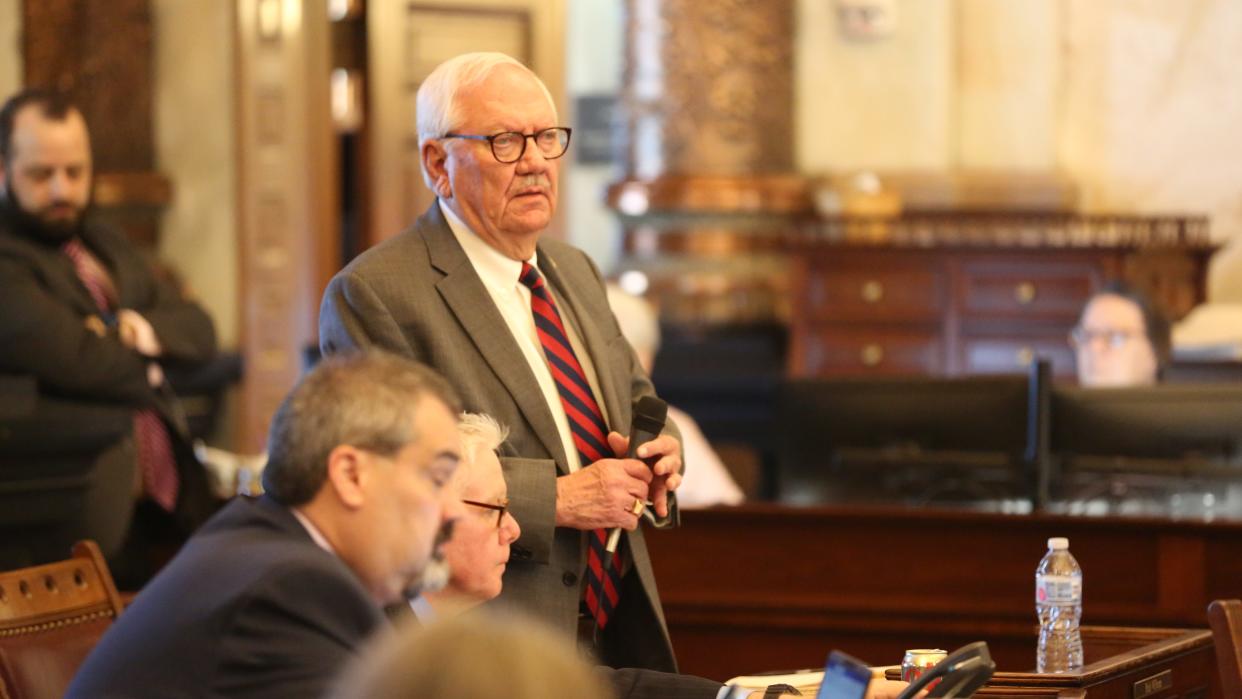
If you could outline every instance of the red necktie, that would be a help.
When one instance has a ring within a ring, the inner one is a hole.
[[[567,417],[581,465],[585,466],[613,454],[606,444],[608,430],[585,374],[573,350],[553,298],[538,270],[524,262],[519,281],[531,290],[531,304],[536,330]],[[588,566],[586,572],[587,583],[585,601],[599,628],[604,628],[617,605],[621,587],[620,556],[614,556],[611,564],[605,569],[605,551],[608,529],[596,529],[588,533]]]
[[[171,512],[174,508],[179,484],[171,441],[166,425],[154,410],[146,409],[134,412],[134,430],[138,453],[138,463],[142,473],[144,490],[148,496],[164,509]],[[105,269],[75,238],[62,245],[62,251],[72,262],[78,277],[102,313],[109,314],[118,301],[115,288]]]

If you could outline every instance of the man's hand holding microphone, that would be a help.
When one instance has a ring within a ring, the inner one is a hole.
[[[609,542],[614,542],[621,530],[635,530],[644,508],[650,503],[658,517],[668,516],[668,495],[680,486],[682,460],[679,440],[670,435],[662,435],[667,408],[663,401],[653,397],[645,397],[636,402],[630,438],[613,431],[608,436],[608,443],[618,458],[601,459],[557,480],[556,525],[583,530],[606,528],[616,529]]]

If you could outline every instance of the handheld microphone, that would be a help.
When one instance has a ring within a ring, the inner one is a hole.
[[[643,396],[634,404],[632,412],[632,421],[626,458],[637,458],[637,449],[642,445],[653,440],[664,430],[668,407],[666,402],[654,396]],[[622,530],[618,527],[611,531],[606,547],[609,558],[615,553]],[[646,462],[649,468],[653,466],[658,457],[650,458]]]

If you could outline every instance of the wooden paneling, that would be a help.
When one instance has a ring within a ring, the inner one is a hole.
[[[338,266],[338,203],[334,179],[337,168],[328,103],[329,33],[326,3],[316,0],[237,0],[237,73],[239,233],[242,337],[247,374],[241,391],[239,450],[261,450],[272,414],[301,372],[303,349],[316,341],[317,311],[324,284]]]
[[[820,328],[804,339],[802,366],[819,375],[863,375],[872,374],[895,375],[923,375],[937,373],[943,362],[944,353],[940,334],[935,328],[903,327],[857,323],[846,328],[828,327]]]
[[[998,315],[1003,317],[1054,318],[1076,317],[1094,289],[1102,283],[1099,265],[1090,260],[1076,259],[1078,256],[1046,259],[1041,255],[1026,259],[997,256],[990,259],[972,259],[961,265],[959,302],[964,313],[975,315]]]
[[[161,211],[172,199],[172,185],[164,175],[155,172],[152,79],[152,21],[149,0],[24,0],[22,7],[22,48],[25,86],[56,89],[65,93],[81,110],[90,130],[95,178],[95,201],[99,219],[122,230],[135,242],[149,250],[158,246]]]
[[[736,508],[685,512],[681,529],[652,533],[647,537],[681,671],[720,679],[750,671],[821,666],[828,649],[838,648],[876,664],[898,663],[904,649],[918,647],[954,648],[974,640],[986,640],[1001,669],[1026,670],[1034,665],[1034,572],[1050,536],[1066,536],[1084,571],[1084,625],[1203,628],[1209,601],[1242,584],[1236,561],[1242,561],[1242,523],[1197,523],[1156,520],[983,513],[885,508],[788,508],[757,504]]]
[[[25,85],[62,89],[78,104],[92,129],[92,146],[97,172],[148,170],[155,164],[152,119],[152,25],[149,0],[25,0],[22,29]]]

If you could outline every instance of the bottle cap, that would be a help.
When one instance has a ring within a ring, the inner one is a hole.
[[[1063,550],[1068,549],[1068,539],[1064,537],[1053,537],[1048,539],[1047,544],[1049,549],[1058,550]]]

